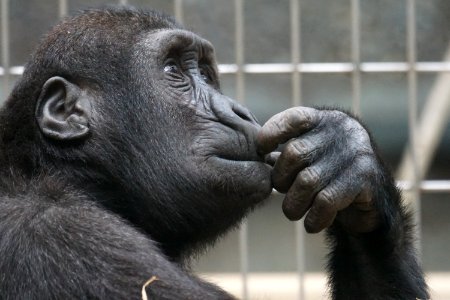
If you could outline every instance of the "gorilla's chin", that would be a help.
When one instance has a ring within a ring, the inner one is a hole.
[[[223,190],[224,193],[238,195],[252,202],[260,202],[269,196],[272,190],[271,175],[272,166],[260,161],[251,161],[235,160],[214,156],[207,160],[207,168],[218,175],[211,178],[221,178],[217,183],[218,188]]]

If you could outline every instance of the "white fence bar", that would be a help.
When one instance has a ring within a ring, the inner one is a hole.
[[[235,49],[236,71],[236,99],[243,104],[245,101],[245,89],[244,66],[245,61],[244,56],[244,17],[243,0],[235,0],[234,3],[235,13],[234,11],[235,19]],[[248,280],[249,265],[248,256],[248,225],[247,220],[244,220],[240,227],[239,238],[240,267],[242,283],[242,299],[245,300],[249,299]]]
[[[241,70],[243,73],[254,74],[291,74],[295,71],[301,73],[350,73],[354,72],[354,67],[353,63],[340,62],[336,63],[303,63],[295,64],[289,63],[247,64],[243,64]],[[410,69],[410,64],[406,62],[362,62],[359,64],[361,73],[403,73],[407,72],[411,69],[418,73],[433,73],[450,72],[450,62],[419,62],[412,64]],[[220,74],[238,74],[238,64],[218,64]],[[14,75],[21,75],[24,69],[23,66],[13,66],[9,68],[9,74]],[[5,68],[0,67],[0,76],[5,75]]]
[[[434,193],[450,193],[450,180],[425,180],[420,182],[419,186],[419,190],[423,192]],[[410,191],[414,188],[414,183],[410,181],[405,181],[401,180],[403,181],[397,181],[396,183],[397,187],[404,191]],[[274,189],[272,191],[272,196],[276,196],[276,195],[280,194],[279,192]]]
[[[360,56],[360,5],[359,0],[351,0],[351,52],[353,68],[352,77],[352,112],[358,115],[360,114],[361,92],[361,79]]]
[[[272,74],[292,73],[295,69],[300,73],[351,73],[355,71],[355,67],[353,63],[347,62],[338,62],[334,63],[301,63],[297,64],[287,63],[248,64],[243,65],[243,73],[264,74]],[[417,72],[423,73],[430,72],[450,72],[450,62],[417,62],[411,64],[407,62],[359,62],[360,73],[403,73],[407,72],[411,69]],[[223,74],[236,74],[238,68],[236,64],[219,64],[219,72]]]
[[[420,191],[425,192],[429,192],[450,193],[450,180],[425,180],[420,182],[419,186],[418,186]],[[414,187],[414,183],[410,181],[398,181],[397,184],[398,187],[405,191],[412,190]]]
[[[65,17],[68,13],[68,0],[58,0],[58,10],[59,18],[61,19]]]
[[[291,51],[291,58],[292,86],[292,106],[297,106],[301,105],[301,83],[300,70],[297,68],[293,68],[292,66],[296,66],[300,65],[301,57],[301,53],[300,42],[301,38],[300,21],[300,0],[290,0],[290,23],[291,31],[290,29],[291,37],[290,35]]]
[[[183,7],[183,0],[175,0],[174,5],[174,14],[176,19],[181,23],[183,23],[184,12]]]
[[[4,93],[0,94],[1,100],[6,99],[9,92],[9,72],[10,68],[9,67],[10,63],[9,34],[9,0],[0,0],[1,10],[1,33],[0,31],[1,37],[1,53],[2,51],[1,59],[1,63],[4,68],[0,72],[1,75],[6,76],[3,80],[3,92]]]
[[[301,50],[300,46],[301,36],[300,19],[301,15],[300,6],[300,0],[290,0],[290,34],[291,54],[291,83],[292,91],[291,106],[297,106],[301,105],[301,87],[302,87],[300,70],[297,68],[293,68],[292,66],[298,66],[301,61]],[[299,221],[294,223],[295,229],[295,252],[298,281],[298,300],[305,300],[305,295],[304,277],[305,271],[305,255],[304,230],[301,222]]]
[[[412,205],[415,220],[416,242],[416,248],[419,254],[421,252],[421,247],[420,243],[421,237],[421,219],[420,214],[421,210],[420,199],[420,172],[418,163],[417,140],[417,106],[417,72],[413,67],[417,59],[416,48],[416,5],[415,0],[407,0],[406,14],[407,20],[407,32],[406,36],[407,48],[407,59],[409,63],[408,78],[408,116],[409,142],[413,167],[413,171],[411,192],[405,199]]]

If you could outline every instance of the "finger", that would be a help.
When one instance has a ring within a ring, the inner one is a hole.
[[[323,152],[326,144],[321,141],[325,140],[325,135],[322,131],[312,136],[310,132],[303,136],[288,143],[275,164],[272,173],[272,180],[274,188],[280,192],[285,193],[289,189],[299,172],[314,161],[319,154]]]
[[[336,218],[337,212],[349,206],[362,190],[362,184],[356,179],[350,180],[351,176],[341,176],[345,180],[335,180],[317,194],[307,215],[304,222],[305,229],[309,233],[317,233],[330,226]]]
[[[286,195],[282,205],[283,212],[288,219],[293,221],[301,219],[310,207],[316,194],[323,186],[323,182],[319,172],[321,168],[312,166],[307,168],[298,174],[295,180]]]
[[[265,156],[265,162],[270,165],[273,166],[274,166],[276,162],[280,156],[281,152],[271,152]]]
[[[262,127],[257,137],[257,143],[258,151],[262,154],[268,153],[274,150],[278,145],[286,142],[290,139],[298,136],[303,133],[308,131],[317,125],[320,120],[320,111],[312,108],[304,107],[295,107],[284,111],[270,118]]]

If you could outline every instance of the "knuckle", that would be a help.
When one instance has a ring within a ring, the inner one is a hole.
[[[361,124],[354,118],[346,113],[338,110],[331,110],[326,113],[327,117],[327,121],[331,121],[331,123],[337,127],[343,128],[352,132],[356,130],[361,131],[361,130],[365,131]]]
[[[337,194],[338,194],[335,188],[328,188],[324,190],[323,190],[317,194],[315,202],[322,207],[333,206],[334,206],[335,202],[337,198]]]
[[[375,162],[372,156],[367,154],[360,154],[355,160],[354,164],[359,172],[364,173],[369,172],[367,171],[372,172],[376,167]]]
[[[351,119],[351,117],[347,114],[341,111],[337,110],[332,110],[331,113],[336,119],[341,120],[347,119]]]
[[[372,159],[366,154],[360,154],[355,160],[355,164],[361,169],[367,169],[372,167],[373,166]]]
[[[345,113],[341,111],[337,110],[323,110],[322,113],[325,120],[328,121],[332,120],[333,121],[339,123],[347,119],[351,119],[351,117]]]
[[[308,214],[308,218],[305,219],[304,224],[305,228],[308,233],[313,233],[317,231],[317,227],[316,222],[317,216],[312,214],[314,214],[315,213],[311,212],[309,213]]]
[[[314,126],[316,122],[318,115],[319,111],[313,108],[305,107],[296,107],[289,109],[289,110],[291,117],[292,115],[291,121],[292,126],[296,127],[300,126],[304,128],[310,128]]]
[[[314,112],[310,110],[302,110],[301,116],[303,120],[304,127],[309,128],[313,125],[314,116]]]
[[[298,177],[300,185],[306,188],[311,189],[315,187],[318,183],[320,179],[320,177],[317,171],[313,168],[306,168],[301,173],[300,172]]]
[[[295,140],[286,145],[285,151],[285,155],[289,158],[293,160],[297,160],[298,158],[302,158],[307,152],[308,147],[306,142],[302,140]]]

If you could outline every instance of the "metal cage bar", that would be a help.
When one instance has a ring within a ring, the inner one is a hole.
[[[302,104],[301,97],[302,97],[301,93],[302,89],[301,74],[299,69],[295,67],[299,65],[301,61],[301,47],[300,49],[301,35],[300,21],[301,15],[300,0],[290,0],[290,33],[291,55],[291,83],[292,91],[291,106],[298,106]],[[295,222],[295,244],[296,266],[298,278],[298,299],[301,300],[305,298],[305,287],[304,283],[305,265],[305,255],[304,230],[301,222]]]
[[[359,0],[351,0],[351,54],[353,67],[352,74],[352,110],[355,114],[360,115],[361,91],[361,76],[360,53],[360,5]]]
[[[184,12],[183,5],[183,0],[174,0],[174,14],[176,19],[181,23],[183,23]]]
[[[409,140],[411,155],[413,163],[413,176],[411,192],[406,196],[407,200],[413,208],[414,218],[416,226],[415,228],[417,237],[416,248],[420,254],[421,223],[420,214],[420,172],[417,157],[417,136],[416,132],[417,124],[417,113],[418,109],[417,98],[417,73],[413,66],[417,60],[416,41],[416,4],[415,0],[407,0],[406,6],[407,28],[406,36],[407,48],[407,59],[409,64],[408,77],[408,118]]]
[[[9,31],[9,0],[1,0],[1,33],[1,53],[2,51],[1,59],[1,63],[3,67],[0,71],[0,75],[4,76],[3,81],[3,92],[1,96],[4,100],[8,96],[10,76],[10,54]]]
[[[292,73],[294,69],[298,69],[299,73],[350,73],[354,72],[355,67],[353,62],[337,62],[335,63],[301,63],[294,65],[291,63],[277,63],[255,64],[244,64],[243,69],[244,73],[263,74],[275,74]],[[450,72],[450,62],[416,62],[411,65],[409,62],[359,62],[359,68],[361,73],[407,73],[411,68],[418,73],[427,73],[431,72],[435,73],[446,72]],[[235,74],[237,71],[237,66],[234,64],[219,64],[219,71],[223,74]]]
[[[68,0],[58,0],[58,14],[60,19],[64,18],[68,13]]]
[[[236,87],[236,98],[240,103],[245,103],[245,81],[244,66],[245,62],[244,33],[244,5],[243,0],[234,0],[235,30],[235,49],[236,71],[236,77],[235,81]],[[240,264],[242,291],[241,290],[243,300],[249,299],[248,276],[249,269],[248,246],[248,224],[247,220],[244,220],[241,225],[239,232],[239,242]]]
[[[354,64],[350,62],[338,62],[334,63],[300,63],[296,65],[291,63],[277,63],[255,64],[242,64],[240,72],[244,74],[291,74],[296,68],[300,74],[309,73],[342,74],[351,74],[354,70]],[[450,61],[443,61],[441,62],[416,62],[411,65],[407,62],[360,62],[360,73],[407,73],[411,69],[418,73],[450,73]],[[238,69],[237,64],[218,64],[220,74],[238,74]],[[11,66],[8,73],[12,75],[22,75],[23,71],[23,66]],[[4,75],[6,68],[0,66],[0,76]]]

